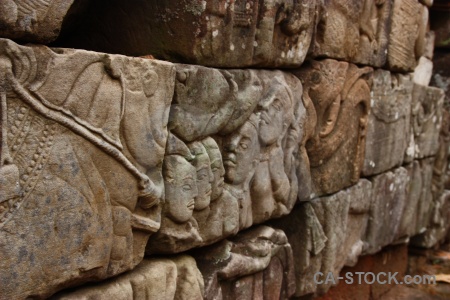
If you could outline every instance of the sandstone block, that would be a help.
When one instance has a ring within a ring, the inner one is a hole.
[[[425,231],[426,229],[431,212],[431,208],[433,200],[432,189],[432,182],[434,158],[428,158],[421,160],[416,160],[410,165],[405,168],[408,170],[410,181],[407,193],[408,193],[397,234],[396,239],[402,239],[406,240],[411,237]]]
[[[417,0],[394,0],[392,12],[392,21],[391,30],[389,36],[389,42],[387,55],[387,68],[392,71],[412,71],[415,67],[419,58],[423,55],[426,49],[426,38],[428,23],[428,8],[422,4]]]
[[[3,0],[0,4],[0,9],[1,13],[0,20],[0,37],[20,40],[23,41],[41,43],[50,43],[58,37],[64,18],[74,2],[73,0],[64,1],[58,0],[39,0],[35,1],[27,0]],[[79,1],[76,5],[80,5],[84,1]]]
[[[289,299],[295,292],[293,253],[286,236],[283,231],[266,226],[259,226],[241,233],[231,239],[222,241],[212,246],[202,248],[194,254],[199,268],[205,280],[205,299]]]
[[[174,99],[171,108],[168,126],[171,132],[168,139],[163,168],[165,184],[165,201],[160,231],[150,239],[146,253],[169,253],[180,252],[191,248],[210,244],[234,234],[241,230],[273,218],[288,214],[299,198],[309,198],[311,187],[308,158],[306,154],[304,137],[309,129],[307,119],[311,105],[306,107],[302,99],[302,86],[299,80],[291,74],[278,71],[248,70],[222,70],[190,65],[176,65],[177,70]]]
[[[412,158],[419,159],[436,155],[439,145],[439,134],[442,123],[442,113],[444,101],[444,92],[442,89],[414,84],[412,97],[411,122],[412,131],[408,147],[406,151],[405,161],[409,162]]]
[[[24,47],[5,39],[0,39],[0,84],[2,143],[0,158],[1,189],[0,200],[0,280],[1,299],[42,298],[70,285],[107,278],[133,268],[141,261],[148,237],[160,228],[160,200],[163,195],[162,163],[167,137],[167,126],[170,102],[173,94],[175,71],[173,65],[165,62],[68,49],[51,49],[41,46]]]
[[[170,258],[161,258],[145,259],[131,271],[118,277],[95,284],[78,288],[72,291],[64,291],[57,294],[49,299],[72,300],[86,299],[107,300],[120,300],[124,299],[147,300],[159,299],[163,300],[182,299],[203,299],[204,287],[203,277],[197,268],[195,260],[191,257],[186,255]]]
[[[382,248],[392,243],[396,240],[404,209],[407,202],[408,192],[410,177],[407,170],[402,167],[398,168],[371,178],[372,186],[372,197],[370,209],[370,217],[366,236],[364,239],[367,243],[363,254],[373,254],[377,252]]]
[[[388,0],[333,0],[321,2],[319,18],[316,32],[311,47],[313,57],[324,57],[333,58],[350,62],[379,67],[383,66],[386,62],[390,28],[391,24],[392,1]]]
[[[371,105],[366,139],[364,164],[362,172],[364,176],[368,176],[384,172],[403,163],[406,148],[408,144],[411,128],[410,122],[411,112],[412,90],[413,86],[411,76],[409,75],[395,74],[388,71],[380,70],[374,71],[371,95]]]
[[[293,72],[301,79],[304,89],[303,98],[306,107],[312,106],[308,125],[313,127],[312,132],[306,139],[306,148],[309,160],[314,191],[316,195],[331,194],[358,182],[363,164],[364,158],[365,144],[370,104],[370,93],[372,68],[359,68],[352,64],[328,59],[320,61],[314,61]]]
[[[331,287],[331,283],[318,285],[314,281],[314,274],[321,271],[324,275],[331,271],[336,277],[345,265],[351,266],[355,264],[364,247],[364,238],[369,218],[369,211],[372,199],[372,191],[371,182],[362,178],[357,185],[327,197],[318,198],[311,201],[302,203],[289,215],[271,223],[275,226],[285,231],[294,253],[294,259],[297,289],[295,296],[300,296],[313,293],[323,294]]]
[[[128,3],[118,0],[94,3],[81,23],[67,38],[60,41],[66,46],[79,45],[100,51],[133,55],[145,55],[150,54],[165,60],[216,67],[230,67],[237,68],[253,66],[276,67],[287,67],[300,66],[306,56],[315,27],[316,11],[316,0],[289,1],[255,0],[230,1],[226,0],[212,1],[185,0],[151,1]]]

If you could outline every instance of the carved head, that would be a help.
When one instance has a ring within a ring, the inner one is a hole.
[[[195,199],[198,195],[196,179],[197,175],[196,168],[190,162],[193,158],[187,146],[173,134],[169,133],[166,150],[167,154],[164,159],[163,168],[163,174],[165,186],[165,199],[164,210],[167,217],[178,223],[182,223],[186,222],[192,217],[195,203]]]
[[[196,179],[198,194],[195,198],[195,210],[202,210],[209,206],[211,198],[211,194],[212,188],[211,184],[214,180],[214,176],[211,170],[210,160],[206,149],[202,143],[197,141],[189,144],[189,148],[194,156],[193,164],[196,169]]]
[[[292,122],[293,116],[292,108],[293,98],[288,86],[277,78],[272,81],[269,89],[258,104],[258,110],[261,111],[259,125],[259,137],[262,145],[267,146],[281,140],[285,134],[290,123]]]
[[[209,137],[202,141],[203,144],[209,156],[210,164],[214,179],[212,185],[211,201],[218,199],[222,195],[223,191],[225,170],[223,164],[222,156],[219,148],[216,142],[213,138]]]
[[[250,180],[253,176],[256,167],[259,160],[260,146],[258,138],[258,129],[259,117],[253,113],[250,118],[236,131],[224,138],[223,143],[225,174],[225,178],[228,183],[235,185],[243,183]]]
[[[178,223],[183,223],[188,221],[192,216],[196,198],[198,194],[196,182],[196,169],[184,157],[177,155],[170,155],[165,157],[163,169],[165,186],[165,212],[167,217]]]

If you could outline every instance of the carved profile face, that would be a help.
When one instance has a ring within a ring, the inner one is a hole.
[[[211,170],[210,160],[206,149],[201,142],[194,142],[189,145],[191,152],[195,157],[193,163],[196,169],[196,179],[198,194],[195,198],[195,210],[202,210],[209,206],[211,198],[211,191],[212,187],[211,184],[214,180],[214,176]]]
[[[248,121],[234,133],[224,138],[224,154],[225,180],[229,183],[235,185],[240,184],[253,175],[256,166],[256,162],[259,158],[260,145],[258,139],[257,123],[258,121],[256,116],[252,115],[256,120],[252,122]]]
[[[225,170],[223,164],[222,156],[219,148],[216,142],[212,138],[208,138],[202,141],[202,142],[205,147],[207,151],[209,156],[210,164],[213,175],[212,190],[211,197],[211,201],[218,199],[222,195],[223,191]]]
[[[261,113],[259,124],[259,137],[262,145],[266,146],[273,144],[284,136],[285,131],[290,120],[288,111],[291,109],[291,98],[285,86],[278,83],[271,87],[264,97],[263,97],[258,105],[258,108]]]
[[[164,164],[165,199],[165,212],[167,217],[178,223],[183,223],[188,221],[192,216],[195,203],[195,197],[197,197],[198,193],[196,181],[196,168],[189,163],[185,158],[179,155],[170,155],[165,157]]]

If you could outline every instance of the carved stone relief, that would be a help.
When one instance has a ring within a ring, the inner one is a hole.
[[[383,70],[375,70],[373,77],[373,82],[371,94],[371,104],[365,150],[365,155],[363,171],[363,176],[368,176],[386,171],[403,163],[406,147],[408,146],[411,129],[410,121],[411,115],[412,90],[413,86],[411,75],[394,74]]]
[[[424,232],[427,226],[431,210],[431,206],[433,201],[431,190],[432,186],[433,166],[434,158],[428,158],[426,159],[413,161],[413,163],[406,167],[410,181],[407,188],[408,190],[405,204],[397,234],[396,239],[403,239],[405,242],[409,238]]]
[[[289,0],[238,0],[234,1],[224,0],[205,1],[185,0],[181,2],[176,0],[130,3],[114,0],[107,2],[108,9],[103,2],[91,5],[90,11],[85,17],[81,25],[65,39],[60,40],[63,46],[79,45],[100,51],[119,53],[129,55],[144,55],[151,54],[158,58],[179,62],[218,67],[237,67],[260,66],[275,67],[300,66],[306,56],[315,27],[316,11],[316,0],[293,1]]]
[[[293,75],[279,71],[235,70],[221,70],[189,65],[176,65],[177,70],[174,99],[171,108],[169,122],[170,131],[163,168],[166,193],[161,228],[159,232],[150,238],[146,253],[169,253],[180,252],[191,248],[210,244],[251,226],[289,213],[300,196],[310,194],[311,181],[304,141],[304,133],[307,121],[307,112],[302,100],[302,87],[300,81]],[[172,209],[184,211],[183,218],[174,218],[171,210],[174,205],[181,207]]]
[[[412,97],[411,120],[412,133],[406,153],[405,160],[410,161],[414,158],[419,159],[436,155],[439,145],[439,136],[442,120],[442,113],[445,94],[442,89],[414,84]]]
[[[326,57],[344,60],[351,62],[380,67],[384,65],[386,61],[391,21],[392,0],[332,0],[330,1],[323,1],[320,10],[320,15],[317,27],[317,31],[315,35],[311,47],[313,57]]]
[[[445,190],[449,175],[448,174],[448,170],[450,138],[450,115],[447,109],[443,109],[443,120],[439,138],[439,149],[434,161],[432,179],[431,194],[429,190],[427,196],[431,196],[432,200],[429,204],[429,210],[428,219],[421,218],[428,223],[421,225],[426,227],[426,231],[419,235],[413,238],[411,242],[415,245],[421,247],[431,247],[443,239],[449,230],[450,222],[450,201],[449,192]]]
[[[443,194],[440,195],[438,199],[434,199],[430,218],[428,226],[426,231],[421,234],[417,235],[412,238],[410,243],[415,246],[427,248],[431,248],[440,242],[444,241],[450,229],[450,192],[446,189]]]
[[[307,111],[310,113],[308,127],[312,125],[312,130],[304,131],[310,135],[306,136],[306,147],[310,164],[314,191],[316,195],[331,194],[358,182],[363,164],[369,111],[370,105],[371,67],[359,68],[352,64],[328,59],[320,61],[312,61],[298,70],[294,71],[295,75],[301,79],[304,87],[303,99],[306,107],[314,107]]]
[[[279,220],[271,221],[272,225],[285,231],[293,250],[297,287],[295,296],[299,297],[307,294],[316,293],[320,294],[324,293],[330,288],[330,284],[316,285],[313,275],[319,272],[326,274],[331,271],[337,277],[344,265],[354,265],[362,252],[365,244],[363,240],[366,232],[372,198],[372,190],[371,183],[367,180],[361,179],[358,184],[328,197],[317,198],[309,202],[305,202],[295,208],[291,214]]]
[[[184,299],[203,299],[204,289],[204,283],[202,275],[198,269],[195,261],[192,257],[185,255],[169,258],[157,258],[145,259],[131,271],[127,273],[100,283],[80,288],[74,291],[64,291],[57,294],[50,298],[56,300],[77,300],[81,299],[90,300],[120,300],[124,299],[143,300],[161,299],[161,300]]]
[[[0,2],[0,11],[2,12],[0,16],[0,36],[2,37],[31,42],[49,43],[57,38],[61,28],[63,20],[72,4],[73,0],[64,1],[56,0],[4,0]],[[77,5],[84,2],[79,1]]]
[[[0,162],[1,191],[0,196],[0,277],[2,296],[8,298],[44,297],[71,284],[109,277],[133,268],[142,259],[148,237],[160,228],[160,202],[164,194],[161,167],[165,150],[170,102],[173,94],[175,71],[173,65],[163,62],[75,50],[20,46],[8,40],[0,39],[0,84],[2,143]],[[41,276],[46,273],[46,282],[32,279]]]
[[[231,239],[222,241],[214,245],[203,248],[193,254],[197,261],[198,266],[203,275],[205,282],[205,299],[288,299],[295,293],[293,254],[291,247],[284,232],[267,226],[259,226],[241,233]]]
[[[372,254],[377,252],[382,248],[390,244],[396,240],[399,230],[404,209],[407,201],[410,178],[409,171],[402,167],[396,169],[373,177],[371,179],[373,189],[372,192],[372,199],[370,209],[370,215],[366,239],[367,243],[364,249],[364,254]]]
[[[417,1],[419,0],[394,0],[392,15],[392,23],[389,38],[387,65],[388,69],[392,71],[412,71],[415,67],[419,58],[424,54],[426,47],[425,43],[428,23],[428,8]]]

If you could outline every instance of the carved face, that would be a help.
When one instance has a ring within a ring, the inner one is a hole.
[[[195,198],[198,194],[196,179],[196,168],[189,163],[186,159],[178,155],[166,156],[164,163],[165,199],[165,208],[166,216],[178,223],[183,223],[188,221],[192,216],[195,202]]]
[[[261,112],[259,126],[259,137],[262,145],[266,146],[274,143],[284,135],[284,132],[287,127],[288,118],[285,112],[290,109],[290,96],[284,86],[278,84],[269,89],[266,95],[263,97],[258,105],[258,108]]]
[[[189,147],[195,156],[194,163],[195,168],[196,166],[196,178],[197,184],[198,194],[195,198],[195,210],[202,210],[209,206],[211,198],[211,184],[214,179],[214,176],[211,170],[210,161],[208,154],[205,148],[201,142],[194,142]]]
[[[214,149],[210,149],[208,152],[210,157],[211,169],[213,173],[214,179],[213,183],[212,184],[212,188],[211,201],[215,200],[221,196],[223,192],[224,180],[225,170],[223,165],[222,156],[218,147]]]
[[[251,123],[248,120],[240,129],[225,138],[224,139],[224,153],[225,177],[226,181],[234,185],[242,183],[252,175],[256,166],[255,161],[258,159],[260,147],[258,139],[256,127]]]

